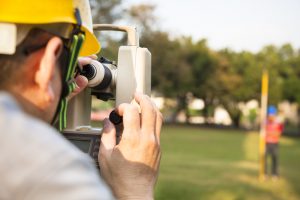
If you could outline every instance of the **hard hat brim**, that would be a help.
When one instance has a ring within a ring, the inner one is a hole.
[[[89,30],[84,27],[82,27],[82,28],[86,35],[86,39],[80,52],[80,56],[89,56],[93,54],[97,54],[101,49],[100,43],[98,41],[94,34],[89,31]]]

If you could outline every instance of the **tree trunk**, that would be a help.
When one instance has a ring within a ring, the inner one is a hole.
[[[209,112],[207,111],[209,111],[208,106],[208,105],[205,101],[205,106],[203,110],[203,115],[205,123],[205,124],[209,124],[208,123]]]
[[[237,108],[235,102],[234,105],[231,101],[230,105],[223,105],[224,107],[227,111],[232,121],[234,127],[239,128],[240,124],[241,111]]]
[[[298,122],[297,126],[298,124],[298,128],[297,132],[299,132],[300,128],[300,105],[298,105],[297,112]]]
[[[209,124],[209,120],[208,120],[211,115],[210,110],[211,106],[213,109],[212,101],[208,100],[209,99],[204,99],[204,102],[205,106],[203,110],[203,115],[205,122],[205,124]]]
[[[177,103],[177,106],[173,114],[172,115],[171,119],[171,123],[175,123],[177,120],[178,115],[180,112],[180,111],[184,110],[185,112],[186,113],[187,113],[186,108],[187,107],[186,103],[187,105],[186,100],[186,96],[184,95],[178,95],[176,99]]]
[[[184,109],[185,109],[186,120],[185,123],[188,124],[190,123],[190,114],[188,106],[187,102]]]
[[[238,112],[238,113],[232,116],[231,117],[233,122],[233,126],[237,128],[241,127],[240,126],[240,122],[241,112]]]

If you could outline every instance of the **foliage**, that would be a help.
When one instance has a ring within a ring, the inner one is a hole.
[[[91,10],[92,8],[93,23],[112,23],[116,20],[121,18],[122,13],[123,13],[121,8],[120,7],[122,0],[90,0]]]
[[[141,3],[143,4],[139,4],[131,6],[129,9],[125,10],[125,12],[130,21],[138,27],[139,27],[139,31],[144,35],[151,32],[152,29],[153,31],[153,26],[154,26],[157,19],[154,13],[156,6],[153,4],[145,4]]]
[[[167,32],[160,30],[157,26],[157,18],[155,15],[155,5],[149,4],[137,4],[121,12],[120,6],[121,0],[107,1],[109,0],[95,0],[90,2],[95,9],[94,14],[99,17],[95,18],[104,20],[100,22],[111,22],[119,18],[121,13],[128,20],[133,24],[137,25],[141,33],[141,46],[146,46],[152,54],[152,90],[166,97],[176,99],[177,103],[176,107],[173,111],[172,119],[175,120],[180,111],[185,111],[187,118],[187,122],[189,122],[189,114],[188,104],[191,97],[195,97],[203,99],[205,103],[205,107],[202,113],[207,120],[216,106],[221,106],[227,110],[235,126],[239,126],[242,115],[237,103],[244,102],[254,99],[260,100],[262,68],[266,68],[269,72],[269,103],[276,104],[283,100],[288,100],[300,104],[300,53],[289,44],[278,47],[271,45],[266,46],[257,53],[247,52],[248,51],[236,52],[226,49],[216,51],[209,48],[205,39],[195,41],[190,37],[183,36],[173,37]],[[104,53],[105,56],[116,58],[116,49],[120,43],[111,38],[107,38]],[[106,10],[102,12],[98,9]],[[101,17],[102,13],[106,17]],[[98,2],[97,6],[94,2]]]

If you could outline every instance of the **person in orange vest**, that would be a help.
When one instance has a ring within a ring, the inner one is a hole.
[[[279,121],[277,117],[277,110],[275,106],[269,106],[268,109],[268,114],[266,128],[266,150],[265,157],[266,155],[265,164],[266,162],[265,170],[265,174],[268,175],[268,158],[271,157],[271,170],[272,178],[277,179],[279,175],[278,172],[278,166],[279,146],[279,140],[283,130],[283,126],[282,122]]]

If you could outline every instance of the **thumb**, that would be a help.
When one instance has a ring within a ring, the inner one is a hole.
[[[106,118],[104,121],[104,126],[102,132],[101,141],[100,150],[100,154],[106,154],[106,155],[111,153],[113,149],[116,145],[116,130],[113,124]]]

